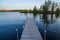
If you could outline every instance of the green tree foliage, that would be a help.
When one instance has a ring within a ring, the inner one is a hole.
[[[56,17],[59,17],[60,11],[60,9],[58,8],[57,8],[55,13]]]
[[[50,0],[46,0],[44,4],[41,6],[40,5],[39,13],[50,14],[54,14],[56,10],[57,11],[60,11],[60,10],[55,9],[60,6],[58,6],[58,3],[55,3],[53,0],[53,2]]]
[[[33,9],[33,13],[34,17],[38,14],[38,9],[37,11],[36,5]]]
[[[44,1],[46,2],[42,5],[44,6],[41,6],[42,10],[43,13],[47,14],[48,12],[48,10],[51,4],[51,1],[49,0],[48,1]]]
[[[36,5],[33,9],[33,13],[36,14],[37,12],[37,10]]]
[[[51,12],[53,15],[55,10],[53,9],[56,9],[57,5],[58,4],[53,1],[51,9]]]
[[[58,13],[59,14],[60,13],[60,9],[58,7],[56,10],[56,15]]]

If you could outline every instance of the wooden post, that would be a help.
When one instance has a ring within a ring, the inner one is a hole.
[[[17,40],[19,40],[18,31],[18,29],[16,29],[17,35]]]

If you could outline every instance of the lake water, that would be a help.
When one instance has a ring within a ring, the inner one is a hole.
[[[18,29],[19,39],[21,36],[21,34],[23,30],[23,27],[27,18],[35,18],[36,22],[37,27],[38,25],[39,30],[42,35],[43,39],[45,35],[44,34],[44,30],[46,30],[46,40],[60,40],[60,15],[56,16],[58,15],[52,14],[54,15],[49,14],[45,15],[47,14],[35,14],[37,15],[30,13],[26,13],[12,12],[0,12],[0,40],[17,40],[17,36],[16,27]]]

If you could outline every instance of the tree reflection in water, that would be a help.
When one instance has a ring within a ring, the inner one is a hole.
[[[48,25],[51,24],[55,24],[57,18],[58,18],[60,14],[56,13],[51,14],[53,13],[48,14],[44,13],[44,14],[38,14],[39,15],[40,15],[40,19],[42,19],[42,21],[45,26],[44,27],[44,36],[43,34],[44,38],[43,36],[44,40],[47,40],[48,36],[47,38],[48,34],[47,36],[48,30]],[[34,19],[37,15],[37,14],[38,13],[32,15],[34,15]]]

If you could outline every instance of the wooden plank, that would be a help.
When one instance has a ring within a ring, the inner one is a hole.
[[[28,19],[27,19],[25,24],[23,32],[20,40],[43,40],[41,35],[38,30],[38,27],[37,27],[35,22],[34,19],[30,18]]]

